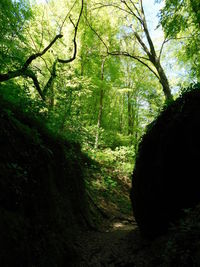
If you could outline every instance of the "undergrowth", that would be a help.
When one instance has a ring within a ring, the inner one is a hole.
[[[104,211],[109,213],[111,217],[119,214],[130,215],[132,211],[130,202],[129,197],[129,193],[131,185],[131,176],[133,168],[134,162],[134,158],[133,147],[117,147],[114,151],[109,148],[102,150],[90,150],[86,152],[94,162],[86,166],[86,170],[85,177],[86,181],[86,188],[96,204]]]

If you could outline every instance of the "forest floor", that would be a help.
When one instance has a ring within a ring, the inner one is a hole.
[[[139,230],[133,216],[129,196],[131,184],[130,175],[126,175],[118,170],[110,167],[108,168],[104,168],[103,172],[96,168],[96,172],[88,170],[87,177],[89,177],[88,187],[89,191],[89,197],[91,201],[91,206],[99,211],[103,219],[99,225],[98,230],[94,230],[80,233],[78,234],[75,246],[81,259],[81,264],[77,267],[151,267],[160,266],[161,258],[164,248],[163,237],[158,239],[152,243],[152,242],[141,237]]]
[[[164,237],[159,238],[153,242],[145,239],[141,236],[136,223],[133,218],[127,217],[128,218],[115,218],[104,221],[101,228],[97,231],[93,231],[83,232],[77,236],[76,247],[81,259],[81,263],[78,267],[150,267],[161,266],[160,264],[162,261],[162,256],[164,252],[164,246],[166,238]]]

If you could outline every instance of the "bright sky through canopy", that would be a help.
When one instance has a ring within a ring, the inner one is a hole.
[[[143,0],[144,10],[145,8],[145,13],[148,25],[151,35],[154,40],[154,41],[158,42],[158,44],[162,42],[158,40],[163,38],[163,32],[161,28],[157,29],[156,28],[158,24],[159,19],[158,16],[159,10],[164,6],[164,2],[159,3],[155,3],[155,0]],[[49,2],[46,0],[31,0],[31,2],[35,2],[38,4]],[[58,1],[60,0],[56,0]]]
[[[155,4],[155,0],[144,0],[143,2],[146,18],[150,33],[152,37],[157,44],[158,41],[158,44],[162,42],[163,34],[161,27],[160,26],[157,30],[156,28],[158,25],[159,20],[158,15],[159,11],[164,5],[164,3],[163,2]],[[162,40],[159,40],[160,39]]]
[[[143,5],[145,13],[147,23],[150,34],[157,51],[159,51],[161,47],[162,43],[164,39],[164,34],[161,26],[157,28],[159,21],[159,12],[164,6],[164,1],[161,1],[161,3],[155,3],[155,0],[143,0]],[[176,59],[172,57],[172,59],[167,61],[163,60],[163,64],[165,67],[167,73],[170,80],[177,80],[178,76],[182,76],[185,74],[185,70],[183,69],[175,71],[172,72],[172,65],[176,65],[177,67],[177,64],[175,64]],[[44,3],[48,3],[48,0],[30,0],[32,4],[33,3],[40,4]],[[166,51],[168,43],[163,50]],[[71,2],[73,2],[70,0],[65,0]],[[142,41],[147,42],[145,39]],[[147,45],[148,47],[148,43],[146,43]],[[56,1],[59,2],[59,0]],[[87,0],[84,1],[87,2]],[[106,1],[109,2],[109,1],[110,0]]]

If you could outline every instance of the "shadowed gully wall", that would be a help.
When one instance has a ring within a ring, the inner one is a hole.
[[[185,208],[191,207],[200,202],[200,177],[199,173],[200,155],[200,87],[182,96],[164,110],[160,116],[151,124],[140,145],[135,169],[133,174],[131,196],[132,204],[135,217],[142,233],[149,236],[160,234],[168,228],[170,222],[181,216],[181,210]]]
[[[85,197],[81,163],[82,157],[79,146],[63,140],[58,140],[52,136],[40,123],[26,116],[18,110],[10,107],[1,100],[0,111],[0,234],[0,266],[75,266],[78,260],[78,256],[73,248],[73,238],[78,230],[86,228],[89,221],[89,216]]]

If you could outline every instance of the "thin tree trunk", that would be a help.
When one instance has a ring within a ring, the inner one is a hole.
[[[128,135],[132,135],[133,133],[133,109],[131,103],[131,97],[130,92],[127,93],[128,107]]]
[[[54,98],[54,89],[53,85],[48,89],[50,90],[49,93],[49,98],[48,103],[49,101],[48,105],[49,103],[49,112],[53,110],[54,108],[55,99]]]
[[[100,98],[99,109],[98,118],[97,125],[97,129],[95,141],[95,146],[94,146],[96,150],[98,148],[99,140],[99,135],[101,124],[102,117],[103,103],[103,89],[100,89]]]
[[[135,128],[136,128],[135,132],[134,141],[134,145],[135,153],[137,153],[138,149],[139,140],[138,139],[138,129],[137,131],[138,123],[138,109],[135,115]]]
[[[123,120],[124,106],[124,97],[122,94],[122,102],[120,106],[119,104],[119,121],[120,133],[123,134]]]
[[[96,149],[98,148],[99,140],[99,136],[101,124],[102,119],[103,105],[103,100],[104,92],[103,94],[103,89],[101,86],[100,91],[100,95],[99,106],[99,110],[97,124],[97,130],[96,135],[94,148]],[[104,70],[105,62],[105,58],[103,58],[101,66],[101,79],[103,82],[104,78]]]

